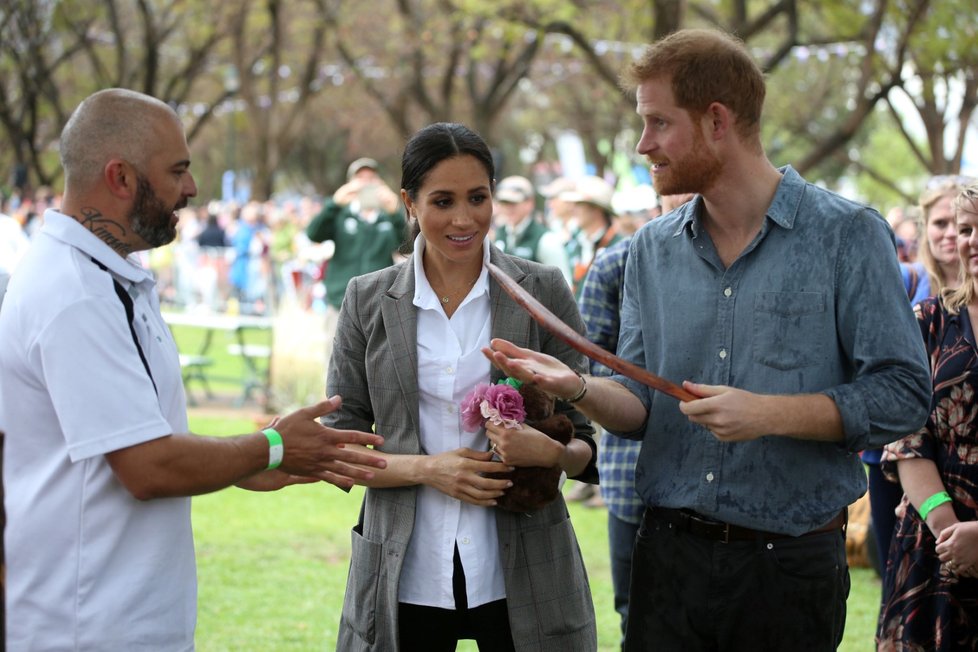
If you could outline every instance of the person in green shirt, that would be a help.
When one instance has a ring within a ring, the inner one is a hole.
[[[506,253],[558,268],[566,280],[570,283],[570,270],[563,244],[558,234],[548,228],[535,214],[535,193],[532,183],[523,176],[511,176],[503,179],[497,186],[494,198],[497,209],[496,221],[498,225],[495,231],[494,240],[496,246]]]
[[[359,158],[348,167],[347,183],[340,187],[326,203],[321,212],[312,219],[306,229],[306,234],[312,242],[333,241],[335,248],[324,276],[327,303],[335,312],[341,307],[346,288],[351,278],[389,266],[393,263],[393,255],[403,242],[406,231],[406,221],[399,203],[399,196],[382,181],[378,172],[379,165],[373,158]]]

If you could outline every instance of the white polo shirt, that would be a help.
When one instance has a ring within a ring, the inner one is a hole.
[[[478,279],[449,321],[440,302],[427,280],[421,263],[425,240],[419,235],[415,243],[414,263],[416,288],[414,302],[418,310],[417,337],[420,434],[422,449],[430,456],[462,447],[485,451],[489,447],[484,428],[474,433],[462,430],[459,406],[468,392],[478,384],[490,382],[490,363],[480,351],[490,340],[490,308],[488,274],[485,265]],[[421,485],[418,490],[415,524],[406,552],[398,587],[401,602],[448,609],[456,609],[453,592],[453,555],[457,545],[465,576],[468,607],[472,608],[506,597],[499,547],[495,509],[477,506],[454,498],[432,487]],[[488,263],[490,242],[487,237],[483,245],[484,263]]]
[[[7,650],[192,651],[196,612],[196,580],[189,497],[138,501],[118,482],[104,454],[188,429],[177,349],[161,316],[154,281],[149,272],[130,260],[123,259],[75,220],[51,210],[45,212],[44,224],[12,278],[0,314],[0,428],[6,432],[3,475],[6,488]],[[113,276],[128,290],[135,307],[135,330],[149,364],[159,395],[139,358],[124,308],[113,287]],[[100,261],[109,271],[102,270],[91,258]]]

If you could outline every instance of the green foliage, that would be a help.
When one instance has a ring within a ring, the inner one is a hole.
[[[724,0],[673,4],[658,0],[436,0],[339,2],[312,0],[267,3],[239,0],[213,3],[202,0],[108,0],[98,3],[70,0],[48,3],[14,0],[8,13],[0,12],[0,127],[11,146],[0,150],[0,183],[8,179],[14,162],[27,164],[33,185],[55,182],[60,176],[54,144],[61,127],[78,100],[100,87],[123,86],[147,91],[179,105],[188,127],[202,201],[218,194],[220,173],[228,166],[253,174],[257,193],[298,188],[329,193],[342,181],[346,163],[358,156],[371,154],[395,170],[403,141],[417,128],[436,119],[468,122],[513,161],[536,156],[551,157],[554,134],[571,129],[584,139],[591,162],[601,168],[616,154],[598,152],[599,141],[621,142],[620,135],[637,124],[615,86],[616,71],[655,33],[654,20],[667,5],[680,6],[682,26],[716,26],[740,32],[763,64],[770,67],[765,136],[773,159],[801,164],[830,184],[849,171],[845,158],[870,126],[861,122],[879,93],[900,74],[929,128],[921,166],[944,172],[957,165],[957,153],[929,152],[953,123],[962,80],[974,77],[978,61],[976,22],[961,18],[973,14],[974,0],[932,1],[919,23],[911,22],[920,0],[895,0],[888,3],[823,0],[771,3]],[[228,91],[225,78],[231,65],[239,68],[239,88]],[[908,26],[914,26],[905,62],[896,59]],[[316,76],[307,88],[299,78],[307,63]],[[880,33],[873,34],[874,10],[883,9]],[[236,93],[237,104],[223,102],[226,92]],[[794,45],[780,59],[775,56],[785,44]],[[300,99],[303,87],[316,97]]]
[[[933,71],[939,74],[952,75],[960,72],[962,68],[974,68],[978,63],[978,49],[974,48],[978,40],[978,24],[972,19],[976,8],[974,0],[943,0],[939,2],[931,2],[924,20],[912,40],[915,64],[922,71]]]
[[[907,142],[898,131],[891,116],[879,110],[871,120],[858,147],[860,167],[857,168],[852,180],[860,198],[884,214],[892,207],[914,205],[927,173],[913,154]],[[881,183],[881,177],[889,182]]]
[[[851,39],[855,39],[857,31],[865,19],[867,3],[832,0],[801,0],[798,4],[798,13],[803,19],[805,40],[819,41],[824,42],[827,38],[838,39],[840,35],[847,35]]]
[[[798,161],[807,150],[831,132],[844,116],[840,109],[856,91],[848,74],[859,57],[852,55],[842,58],[831,56],[820,59],[817,51],[812,51],[810,57],[803,59],[793,58],[783,63],[776,73],[769,76],[763,125],[763,140],[770,156],[778,165]]]

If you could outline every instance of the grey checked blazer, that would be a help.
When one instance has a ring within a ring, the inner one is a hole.
[[[353,279],[347,289],[338,325],[328,372],[328,395],[341,394],[343,407],[323,420],[330,426],[368,431],[373,428],[385,437],[384,452],[420,455],[416,328],[414,264],[410,261]],[[516,649],[527,652],[589,652],[597,649],[595,617],[587,574],[565,503],[561,498],[530,516],[495,510],[510,621]],[[336,650],[344,652],[358,651],[397,652],[398,648],[398,582],[404,554],[413,530],[416,504],[416,487],[366,490],[359,522],[352,532],[352,555]],[[539,326],[490,276],[491,336],[504,338],[522,346],[552,354],[584,373],[587,359]],[[576,330],[583,333],[583,325],[567,282],[557,269],[507,255],[491,246],[490,260]],[[593,430],[585,418],[560,400],[557,407],[573,419],[578,436],[591,442]],[[597,481],[589,468],[587,480]],[[494,381],[502,374],[494,369]]]

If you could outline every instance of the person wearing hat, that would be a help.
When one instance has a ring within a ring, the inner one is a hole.
[[[575,295],[579,301],[583,281],[597,253],[612,244],[622,239],[623,235],[619,231],[612,202],[614,191],[613,187],[601,177],[587,176],[577,181],[575,189],[561,194],[562,200],[575,203],[575,217],[578,228],[577,237],[580,244],[580,256],[573,266],[573,284]]]
[[[406,221],[400,208],[399,197],[381,179],[378,172],[379,166],[376,160],[369,158],[359,158],[350,164],[347,171],[347,183],[340,187],[326,203],[321,212],[312,219],[306,230],[307,237],[314,242],[334,241],[335,249],[324,278],[327,302],[334,313],[340,309],[348,282],[355,276],[387,267],[393,263],[393,254],[403,242],[406,231]]]
[[[576,205],[561,198],[566,193],[573,191],[575,187],[575,181],[567,177],[558,177],[540,188],[540,193],[545,199],[545,222],[550,230],[557,233],[563,243],[569,269],[573,269],[574,262],[580,258],[580,245],[576,236],[578,228],[574,214]]]
[[[613,205],[616,210],[619,231],[626,235],[634,234],[637,230],[647,222],[663,214],[660,199],[650,184],[642,184],[622,190],[616,192],[613,199]]]
[[[575,187],[575,181],[567,177],[558,177],[540,188],[540,194],[546,199],[546,218],[551,229],[558,230],[569,238],[575,226],[574,218],[574,204],[561,198],[566,193],[574,191]]]
[[[497,218],[499,225],[495,233],[495,244],[504,252],[544,264],[551,265],[558,268],[569,283],[571,282],[571,272],[564,246],[559,235],[549,229],[539,220],[535,218],[535,193],[532,183],[523,176],[509,176],[498,183],[494,198],[498,208]]]

